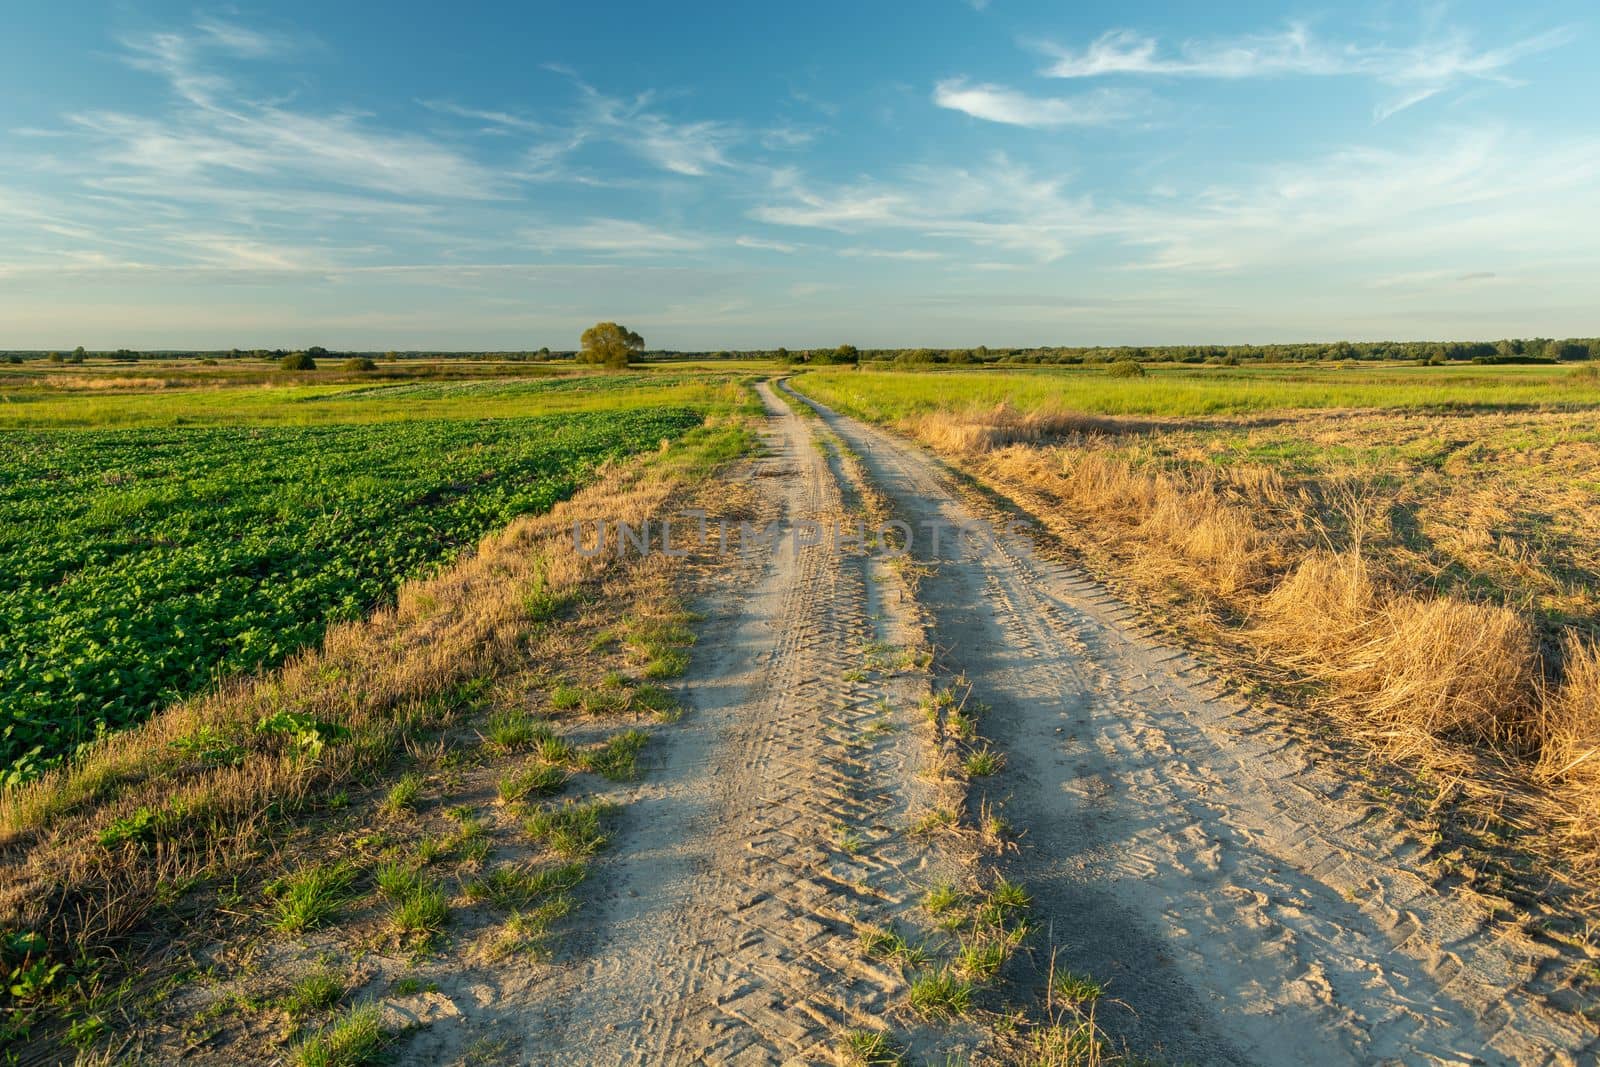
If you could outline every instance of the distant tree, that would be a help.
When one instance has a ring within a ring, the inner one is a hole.
[[[280,362],[280,368],[289,371],[315,371],[317,367],[316,361],[309,352],[296,352],[285,356]]]
[[[313,358],[318,358],[325,357],[329,354],[327,349],[321,346],[311,346],[305,350],[305,354]]]
[[[47,362],[56,363],[62,363],[62,358],[59,352],[51,351],[46,358]]]
[[[968,349],[955,349],[949,351],[947,355],[948,362],[953,365],[970,365],[973,361],[973,353]]]
[[[645,342],[640,335],[614,322],[600,322],[583,332],[581,339],[581,347],[578,357],[581,362],[606,366],[613,369],[625,369],[632,355],[643,350]]]
[[[1106,371],[1111,377],[1127,378],[1142,377],[1146,376],[1145,370],[1139,363],[1129,360],[1123,360],[1109,363]]]
[[[383,354],[386,362],[394,362],[398,361],[398,354],[394,351],[388,351]]]
[[[376,371],[377,363],[369,357],[355,357],[345,360],[341,365],[343,370],[363,372]]]
[[[6,361],[11,364],[20,364],[24,362],[23,358],[20,354],[9,354]]]

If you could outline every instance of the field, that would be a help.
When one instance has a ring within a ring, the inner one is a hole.
[[[739,1062],[1066,1064],[1298,1062],[1310,1039],[1326,1058],[1352,1062],[1583,1061],[1600,1047],[1600,834],[1600,386],[1564,366],[1245,365],[979,369],[814,369],[707,359],[588,374],[564,365],[442,361],[295,377],[269,365],[0,367],[1,681],[12,780],[0,790],[0,1030],[18,1062],[372,1063]],[[924,538],[938,527],[988,530],[975,545]],[[582,550],[573,526],[612,533]],[[626,549],[622,524],[657,550]]]
[[[1140,378],[1113,378],[1104,367],[1026,368],[998,367],[977,371],[906,372],[865,367],[863,371],[825,370],[809,373],[806,380],[845,408],[873,418],[898,419],[950,408],[975,409],[1004,403],[1020,411],[1063,410],[1105,415],[1212,416],[1309,409],[1485,409],[1591,407],[1600,402],[1600,376],[1574,374],[1570,368],[1552,365],[1450,365],[1438,367],[1351,362],[1346,364],[1258,364],[1235,367],[1202,367],[1150,364]]]
[[[1079,558],[1188,640],[1210,646],[1246,686],[1272,687],[1334,715],[1424,777],[1455,776],[1454,786],[1492,805],[1501,830],[1594,869],[1600,786],[1591,758],[1600,724],[1590,712],[1600,620],[1600,444],[1595,377],[1560,366],[1333,368],[1154,369],[1142,380],[1113,379],[1094,369],[997,375],[813,374],[801,380],[805,391],[852,414],[896,427],[928,444],[1068,538]]]
[[[293,652],[317,642],[330,622],[360,618],[400,586],[522,514],[539,514],[586,482],[597,467],[676,438],[701,420],[687,408],[652,408],[490,421],[434,419],[343,426],[41,431],[7,433],[8,456],[0,487],[0,767],[23,780],[84,742],[139,721],[152,711],[224,677],[276,665]]]

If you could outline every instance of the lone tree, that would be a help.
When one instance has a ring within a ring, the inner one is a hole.
[[[604,365],[609,368],[625,369],[632,354],[644,350],[644,341],[640,335],[614,322],[602,322],[586,330],[581,337],[581,349],[577,356],[581,362]]]

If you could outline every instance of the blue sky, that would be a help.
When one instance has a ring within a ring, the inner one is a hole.
[[[695,5],[386,3],[378,20],[366,5],[292,2],[224,7],[87,0],[9,10],[0,64],[0,347],[567,348],[596,319],[623,320],[655,346],[681,348],[1148,343],[1600,334],[1600,82],[1591,4],[1044,4],[1018,0]]]

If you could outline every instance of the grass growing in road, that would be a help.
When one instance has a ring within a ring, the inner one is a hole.
[[[352,888],[358,872],[352,865],[337,863],[328,865],[305,868],[281,878],[267,887],[274,927],[283,933],[298,933],[323,925],[339,914],[344,904],[353,897]]]
[[[881,1031],[853,1030],[844,1034],[839,1051],[840,1061],[847,1067],[899,1067],[907,1062],[904,1054],[887,1033]]]
[[[530,816],[523,825],[530,838],[544,844],[559,855],[572,859],[587,857],[605,847],[610,839],[604,828],[604,819],[620,810],[617,805],[604,801],[592,801],[585,803],[570,803],[557,807],[547,807]]]
[[[583,752],[580,757],[580,764],[584,770],[597,774],[614,781],[630,781],[637,777],[637,757],[649,739],[649,735],[639,730],[628,730],[611,736],[597,748]]]
[[[526,766],[500,779],[497,789],[500,800],[504,803],[511,804],[530,796],[548,796],[560,792],[568,780],[568,774],[562,767],[542,762]],[[542,751],[539,758],[545,758]]]
[[[409,811],[415,808],[424,780],[420,774],[408,773],[399,778],[388,792],[383,807],[385,811],[391,814],[398,814]]]
[[[578,885],[587,876],[587,865],[580,861],[573,861],[549,867],[525,863],[508,863],[497,867],[484,877],[466,887],[468,895],[507,910],[524,910],[546,898],[565,893]]]
[[[342,1000],[349,987],[345,976],[331,967],[319,967],[298,980],[290,988],[277,1002],[277,1007],[294,1019],[330,1009]]]
[[[971,1010],[974,987],[971,981],[958,975],[953,969],[947,967],[922,972],[912,980],[908,994],[908,1001],[913,1010],[927,1018],[937,1020],[949,1020],[965,1015]]]
[[[374,1003],[354,1007],[297,1048],[293,1054],[294,1063],[301,1067],[363,1067],[377,1062],[391,1036],[381,1026],[381,1009]]]
[[[442,931],[449,917],[449,905],[446,893],[440,886],[420,877],[412,886],[408,887],[394,903],[390,915],[390,924],[401,934],[431,936]]]

